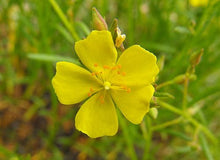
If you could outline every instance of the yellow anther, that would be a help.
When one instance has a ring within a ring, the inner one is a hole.
[[[94,64],[94,67],[98,67],[98,64]]]
[[[131,88],[127,88],[126,92],[127,91],[129,94],[131,92]]]
[[[117,71],[117,74],[120,74],[120,71]]]
[[[125,92],[130,93],[131,92],[131,88],[130,88],[126,86],[122,85],[123,86],[120,86],[122,90],[127,91]]]
[[[109,90],[111,86],[111,83],[107,81],[105,82],[104,83],[104,88],[107,90]]]
[[[104,65],[103,68],[106,69],[110,69],[110,66]]]
[[[94,72],[91,73],[93,77],[94,76],[97,74]]]
[[[121,69],[122,66],[119,64],[117,65],[118,69]]]
[[[91,87],[88,94],[89,98],[94,92],[94,89]]]
[[[128,88],[125,86],[121,86],[121,90],[122,89],[126,90]]]
[[[102,99],[100,100],[101,104],[104,104],[104,99]]]
[[[111,70],[115,70],[119,67],[115,66],[111,68],[113,69]]]
[[[124,72],[120,73],[124,76],[126,76],[126,73]]]
[[[97,74],[102,74],[102,72],[92,72],[92,74],[91,72],[92,76],[99,75]]]
[[[100,96],[100,101],[103,105],[104,101],[104,96]]]

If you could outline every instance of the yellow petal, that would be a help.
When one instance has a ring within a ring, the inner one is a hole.
[[[124,75],[119,74],[116,76],[112,78],[111,82],[115,84],[132,85],[136,85],[134,86],[141,85],[148,85],[154,81],[155,77],[158,73],[159,71],[158,67],[156,63],[156,56],[139,46],[137,45],[133,45],[124,51],[122,55],[120,57],[117,64],[121,66],[121,73],[124,73]]]
[[[77,54],[82,62],[86,67],[92,71],[96,71],[98,66],[102,67],[106,65],[111,66],[112,66],[115,64],[117,57],[117,52],[112,39],[111,33],[108,31],[92,31],[88,37],[86,39],[82,40],[79,41],[75,43],[75,49]]]
[[[150,101],[152,97],[154,92],[154,88],[150,85],[143,87],[135,87],[131,88],[130,92],[128,93],[124,91],[120,90],[112,90],[111,92],[113,99],[118,107],[126,118],[131,122],[135,124],[138,124],[142,122],[144,116],[149,110]]]
[[[110,96],[111,95],[106,94],[105,98],[103,100],[102,97],[104,92],[102,91],[93,96],[84,103],[81,107],[76,116],[75,120],[75,124],[76,128],[86,134],[91,138],[95,138],[103,136],[111,136],[116,134],[118,127],[118,123],[117,116],[113,102]]]
[[[89,93],[91,93],[91,89],[94,92],[100,88],[101,88],[101,85],[98,79],[92,76],[90,72],[72,63],[66,62],[58,62],[56,65],[56,74],[52,80],[52,84],[54,88],[55,92],[58,97],[59,101],[63,104],[69,105],[70,104],[74,104],[79,102],[87,98]]]

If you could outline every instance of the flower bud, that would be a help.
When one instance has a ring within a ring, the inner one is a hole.
[[[125,34],[121,34],[121,31],[118,26],[116,31],[117,33],[117,34],[115,42],[115,46],[118,48],[121,46],[124,41],[126,37],[126,35]]]
[[[187,74],[190,75],[195,73],[195,66],[191,65],[187,68]]]
[[[149,116],[154,119],[156,119],[158,115],[158,111],[157,108],[153,107],[154,108],[150,108],[149,112]]]
[[[164,66],[165,58],[165,56],[163,55],[159,57],[157,63],[158,66],[160,71],[163,70]]]
[[[184,74],[180,75],[174,78],[173,81],[175,83],[181,84],[182,83],[185,81],[186,76],[187,75]]]
[[[195,52],[191,55],[190,60],[191,65],[195,67],[195,66],[199,64],[201,60],[201,58],[204,52],[204,49],[200,49],[202,50]]]
[[[108,27],[106,21],[104,19],[95,7],[93,7],[92,10],[92,21],[93,29],[98,30],[108,30]]]
[[[121,34],[121,31],[119,27],[118,26],[118,20],[116,19],[115,18],[110,28],[110,30],[112,34],[113,39],[116,47],[120,49],[121,53],[122,52],[124,51],[124,47],[123,43],[126,37],[126,36],[125,34]]]
[[[173,79],[173,82],[176,83],[180,84],[184,83],[186,76],[185,74],[182,74],[178,76]],[[195,74],[190,74],[189,76],[189,80],[196,80],[196,78],[197,78]]]

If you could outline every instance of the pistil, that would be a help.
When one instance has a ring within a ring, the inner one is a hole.
[[[104,85],[105,90],[109,90],[111,87],[111,83],[107,81],[106,82],[105,80]]]

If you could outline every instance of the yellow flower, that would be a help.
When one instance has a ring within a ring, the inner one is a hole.
[[[189,1],[190,3],[193,7],[206,6],[208,5],[208,1],[210,0],[191,0]]]
[[[67,105],[78,103],[86,99],[86,101],[79,110],[75,118],[75,124],[76,128],[89,136],[93,138],[104,136],[110,136],[115,135],[118,129],[118,122],[115,105],[115,103],[125,117],[131,122],[135,124],[140,124],[144,116],[149,110],[149,104],[154,92],[154,88],[151,84],[154,80],[159,70],[156,64],[156,56],[137,45],[134,45],[124,51],[120,57],[117,57],[117,51],[114,45],[110,31],[92,31],[88,37],[75,43],[75,50],[81,61],[85,65],[87,69],[82,68],[72,63],[66,62],[58,62],[56,65],[57,72],[52,81],[53,86],[60,102]]]

